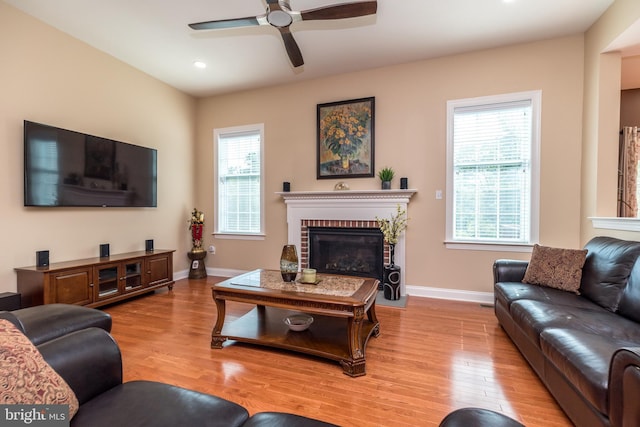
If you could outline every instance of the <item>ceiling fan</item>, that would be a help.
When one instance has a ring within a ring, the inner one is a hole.
[[[289,29],[290,25],[299,21],[322,20],[330,20],[357,17],[375,14],[377,10],[377,1],[370,1],[347,3],[321,7],[304,11],[297,11],[291,10],[289,3],[283,0],[267,0],[266,13],[255,17],[250,17],[209,21],[189,24],[189,27],[195,30],[206,30],[269,25],[278,29],[282,37],[286,51],[293,66],[298,67],[304,64],[303,58],[298,45]]]

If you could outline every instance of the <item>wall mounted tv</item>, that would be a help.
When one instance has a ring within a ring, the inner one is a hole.
[[[69,206],[92,207],[157,207],[157,150],[24,120],[24,206],[61,207]]]

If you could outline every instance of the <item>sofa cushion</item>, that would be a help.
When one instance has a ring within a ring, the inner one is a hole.
[[[584,250],[553,248],[535,244],[533,248],[531,259],[526,270],[523,280],[524,283],[540,285],[572,292],[577,293],[580,287],[583,266],[588,251]]]
[[[42,404],[69,405],[69,416],[73,417],[78,409],[78,401],[74,393],[64,380],[46,362],[31,341],[11,322],[0,318],[0,401],[4,404]]]
[[[232,427],[242,425],[249,417],[248,411],[240,405],[219,397],[167,384],[149,381],[132,381],[117,386],[99,395],[82,405],[72,422],[73,426],[105,427],[124,426],[130,427],[139,426],[169,427],[180,426],[219,427]]]
[[[112,326],[112,320],[109,314],[100,310],[92,308],[69,304],[60,304],[56,303],[30,307],[11,312],[20,322],[26,336],[36,345],[70,333],[75,331],[92,327],[98,327],[110,333]]]
[[[508,307],[513,302],[519,300],[534,300],[576,307],[593,308],[594,303],[590,300],[573,293],[551,288],[526,284],[519,282],[500,282],[495,284],[494,289],[494,296]]]
[[[553,364],[582,395],[588,401],[603,414],[608,414],[608,388],[610,360],[618,348],[632,345],[632,341],[620,340],[613,339],[606,335],[558,328],[545,329],[540,336],[541,348],[548,361]]]
[[[592,303],[591,307],[560,305],[553,303],[529,300],[519,300],[511,304],[510,312],[514,321],[518,326],[533,342],[538,343],[542,332],[550,328],[560,328],[602,335],[610,339],[618,339],[633,342],[640,342],[640,329],[636,323]]]
[[[591,300],[610,311],[616,311],[620,300],[623,289],[627,283],[631,270],[640,254],[640,242],[622,240],[608,237],[596,237],[587,243],[585,247],[588,251],[583,270],[580,292]]]

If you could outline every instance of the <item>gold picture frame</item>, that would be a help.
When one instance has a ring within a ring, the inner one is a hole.
[[[317,104],[317,179],[374,177],[375,107],[375,97],[362,98],[321,104]]]

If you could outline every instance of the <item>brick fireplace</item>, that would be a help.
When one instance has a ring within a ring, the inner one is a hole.
[[[397,206],[407,209],[410,198],[415,194],[415,190],[347,190],[343,191],[284,192],[278,193],[284,200],[287,207],[288,243],[296,245],[299,252],[301,269],[307,267],[309,262],[309,240],[308,231],[309,227],[353,228],[378,228],[375,217],[388,218],[396,213]],[[405,234],[404,232],[395,248],[395,263],[402,268],[402,281],[401,294],[405,295],[405,276],[407,269],[405,257]],[[384,262],[389,263],[389,249],[385,243],[384,248]]]
[[[389,249],[375,221],[307,220],[303,220],[301,228],[300,268],[315,268],[321,273],[344,274],[366,277],[374,277],[382,281],[383,275],[383,265],[389,262]]]

